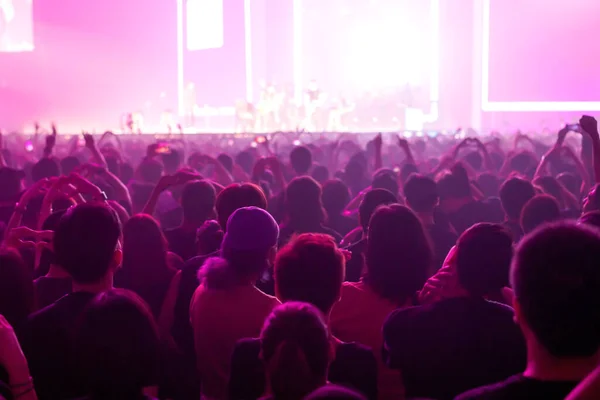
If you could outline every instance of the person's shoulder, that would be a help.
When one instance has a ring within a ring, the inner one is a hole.
[[[521,396],[517,396],[515,392],[519,386],[523,384],[525,380],[521,375],[515,375],[510,377],[504,381],[470,390],[456,397],[455,400],[507,400],[521,398]]]

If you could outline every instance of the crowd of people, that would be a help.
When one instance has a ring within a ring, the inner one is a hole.
[[[600,141],[596,119],[583,115],[579,124],[562,127],[555,136],[491,134],[404,138],[379,134],[365,142],[356,136],[287,133],[253,138],[233,137],[214,142],[182,137],[59,135],[55,126],[48,135],[0,137],[0,399],[205,399],[209,400],[394,399],[471,400],[552,399],[600,399]]]

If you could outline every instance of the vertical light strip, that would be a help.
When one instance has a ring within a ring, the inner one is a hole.
[[[482,75],[481,84],[481,99],[482,109],[485,110],[488,108],[489,98],[489,59],[490,25],[490,0],[482,0],[482,48],[481,77]]]
[[[428,114],[423,115],[423,122],[428,123],[432,123],[438,120],[439,116],[439,70],[440,36],[440,4],[439,0],[430,0],[430,41],[429,45],[430,83],[430,109]]]
[[[481,40],[482,32],[482,5],[481,0],[471,0],[474,12],[473,13],[473,27],[472,31],[473,41],[473,52],[471,61],[472,67],[472,81],[471,116],[471,127],[480,132],[483,127],[482,124],[482,72],[481,68],[482,60],[482,44]]]
[[[431,0],[430,3],[431,22],[430,35],[431,33],[430,42],[430,63],[431,67],[430,74],[430,102],[439,102],[439,56],[440,48],[439,44],[440,38],[440,20],[439,16],[440,12],[439,7],[439,0]]]
[[[183,116],[185,112],[184,97],[184,37],[183,0],[177,0],[177,75],[177,86],[178,108],[178,112],[179,116]]]
[[[303,42],[302,38],[303,28],[303,6],[301,0],[293,0],[293,77],[295,98],[298,103],[302,102],[303,88]]]
[[[245,68],[246,90],[246,100],[249,102],[253,102],[253,84],[254,86],[253,77],[252,54],[252,36],[251,17],[250,0],[244,0],[244,14],[245,36]]]

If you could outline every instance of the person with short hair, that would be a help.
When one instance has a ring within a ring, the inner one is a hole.
[[[474,193],[467,171],[462,163],[458,162],[451,169],[451,173],[445,175],[437,181],[437,186],[439,197],[439,209],[446,217],[459,236],[462,233],[474,224],[482,222],[496,222],[497,217],[493,206],[487,202],[477,199]]]
[[[600,336],[600,270],[597,265],[600,258],[600,234],[592,228],[570,222],[560,222],[539,228],[525,238],[519,245],[511,270],[511,281],[514,292],[515,320],[523,332],[527,346],[527,365],[523,372],[493,385],[477,388],[458,396],[457,400],[550,399],[563,399],[599,364]]]
[[[434,254],[434,268],[439,269],[449,251],[455,244],[458,236],[451,229],[435,222],[434,212],[439,200],[436,182],[430,178],[425,176],[413,174],[406,182],[403,189],[407,204],[417,215],[427,230],[432,241]]]
[[[197,255],[196,248],[196,231],[205,221],[214,219],[215,215],[215,208],[216,194],[214,186],[211,182],[204,180],[199,180],[186,183],[183,188],[181,198],[181,205],[183,212],[183,221],[180,227],[165,231],[165,235],[168,241],[170,250],[181,257],[185,261]]]
[[[407,398],[422,397],[444,400],[450,399],[466,390],[506,378],[522,369],[526,358],[523,336],[513,321],[513,309],[495,301],[501,299],[503,288],[508,285],[509,270],[512,257],[512,237],[507,229],[498,224],[480,223],[470,228],[461,235],[454,250],[451,254],[448,268],[444,267],[439,273],[450,273],[459,288],[453,293],[419,306],[395,311],[387,319],[383,327],[384,347],[384,359],[389,367],[401,371]],[[442,284],[442,290],[452,284],[451,280]]]
[[[385,206],[379,206],[369,221],[365,254],[366,270],[359,282],[345,282],[342,288],[341,299],[333,308],[331,315],[331,329],[334,335],[343,341],[350,342],[354,341],[372,348],[379,363],[378,392],[384,398],[396,398],[402,393],[401,380],[399,374],[386,368],[381,359],[381,350],[383,339],[381,329],[386,318],[395,309],[408,307],[412,305],[417,291],[422,287],[427,278],[427,272],[431,265],[432,257],[430,242],[420,220],[409,208],[395,204]]]
[[[324,225],[327,219],[327,215],[322,202],[322,188],[314,179],[308,176],[302,176],[293,179],[287,186],[285,192],[285,218],[280,226],[281,232],[279,240],[279,245],[283,245],[287,243],[294,234],[309,233],[323,233],[332,236],[338,244],[342,238],[339,233]]]
[[[257,288],[256,284],[270,264],[274,262],[279,232],[278,224],[269,213],[257,207],[247,207],[236,210],[229,219],[221,248],[220,256],[208,259],[198,273],[201,282],[193,296],[190,308],[190,318],[193,331],[198,371],[202,380],[201,394],[208,398],[221,399],[226,397],[231,357],[235,344],[239,339],[259,336],[262,324],[266,316],[280,303],[277,299],[264,293]]]
[[[345,260],[342,251],[338,249],[332,238],[325,234],[300,234],[279,251],[275,263],[275,289],[278,299],[284,303],[296,301],[305,302],[314,306],[322,313],[324,320],[328,322],[332,307],[339,299],[344,276],[344,268]],[[344,343],[331,335],[331,345],[336,353],[328,374],[329,381],[356,389],[372,399],[377,399],[377,365],[371,349],[355,343]],[[229,398],[233,400],[238,399],[258,399],[265,393],[265,371],[260,364],[260,339],[243,339],[237,343],[232,359],[232,367],[229,384]]]
[[[76,374],[76,367],[73,362],[76,350],[71,347],[76,322],[85,308],[97,294],[112,289],[114,275],[122,260],[122,254],[119,242],[121,230],[118,218],[113,210],[104,204],[85,203],[67,210],[61,218],[54,234],[53,245],[55,260],[71,277],[73,291],[49,306],[31,315],[22,331],[23,349],[30,365],[31,372],[40,399],[75,398],[85,394],[79,381],[72,379]]]
[[[307,175],[310,170],[312,166],[312,152],[308,147],[304,146],[295,146],[290,153],[290,161],[292,168],[296,174],[296,176],[300,176]]]
[[[520,223],[521,212],[526,203],[536,195],[535,190],[530,181],[518,177],[514,177],[507,180],[501,185],[500,194],[501,203],[505,213],[506,217],[504,224],[512,233],[515,243],[519,241],[523,235],[523,232]]]
[[[526,203],[522,210],[520,219],[523,232],[527,234],[531,232],[544,223],[548,223],[560,220],[562,217],[559,205],[555,198],[549,195],[537,195]]]
[[[78,349],[75,358],[78,373],[70,379],[80,379],[86,395],[85,400],[136,399],[143,400],[151,400],[143,392],[145,388],[157,386],[160,380],[161,358],[161,348],[158,329],[148,305],[135,293],[121,289],[114,289],[97,295],[83,311],[73,337],[74,347]]]

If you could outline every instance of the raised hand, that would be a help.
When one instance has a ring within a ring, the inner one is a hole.
[[[598,125],[597,121],[594,117],[585,115],[580,118],[579,122],[583,131],[589,135],[594,141],[599,141]]]
[[[91,149],[95,148],[95,142],[94,138],[91,134],[84,132],[82,133],[85,143],[85,147],[89,149]]]
[[[405,149],[409,147],[409,145],[408,141],[400,136],[398,136],[398,146],[403,149]]]
[[[383,145],[383,141],[382,134],[380,133],[374,138],[373,142],[376,148],[381,149],[382,145]]]

